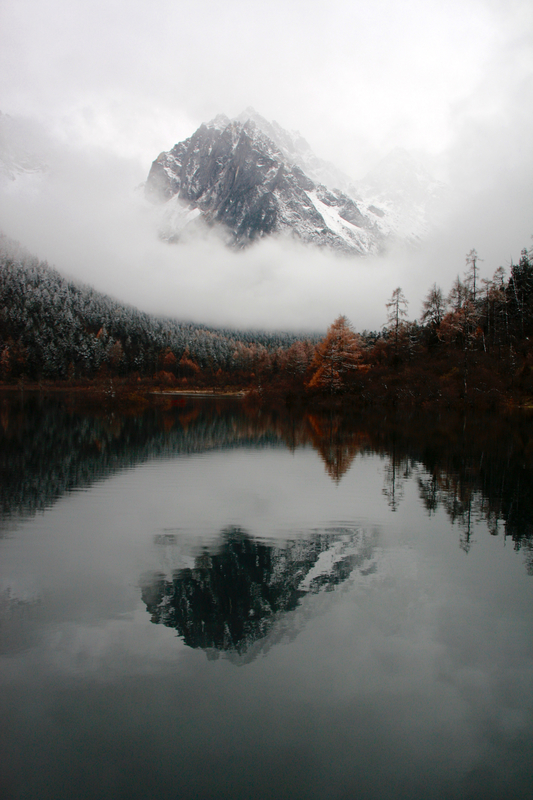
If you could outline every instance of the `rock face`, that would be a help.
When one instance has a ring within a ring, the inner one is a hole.
[[[223,115],[201,126],[190,138],[177,144],[168,152],[164,152],[153,162],[145,187],[145,195],[155,203],[165,204],[161,237],[176,241],[197,225],[219,225],[230,245],[241,248],[263,237],[275,234],[293,236],[304,242],[346,253],[363,255],[382,251],[391,239],[403,237],[398,225],[403,221],[393,201],[377,187],[369,186],[370,200],[366,200],[347,176],[330,164],[316,157],[300,134],[287,132],[276,123],[269,123],[251,108],[232,121]],[[420,207],[413,214],[420,216]],[[333,185],[342,185],[342,191]]]
[[[249,107],[236,118],[239,122],[253,121],[262,132],[275,143],[288,162],[300,167],[305,174],[316,184],[322,184],[330,188],[337,188],[352,197],[356,194],[353,180],[331,163],[317,157],[303,136],[297,131],[286,131],[275,120],[271,123],[259,114],[253,108]]]

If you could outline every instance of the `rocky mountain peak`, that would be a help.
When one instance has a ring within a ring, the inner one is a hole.
[[[392,238],[402,238],[401,223],[407,219],[409,230],[404,238],[416,239],[419,235],[417,220],[421,215],[422,194],[430,188],[431,180],[422,179],[406,154],[400,151],[380,165],[357,187],[346,175],[316,156],[299,132],[284,130],[277,122],[270,122],[250,107],[232,120],[222,114],[200,127],[190,137],[159,156],[152,165],[145,188],[147,198],[164,206],[161,236],[175,242],[193,225],[219,226],[231,246],[243,247],[260,238],[272,235],[295,237],[306,243],[333,248],[344,253],[363,254],[380,252]],[[398,186],[406,186],[398,211]],[[405,208],[411,201],[416,207],[410,217]],[[384,188],[388,180],[391,190],[389,196]]]

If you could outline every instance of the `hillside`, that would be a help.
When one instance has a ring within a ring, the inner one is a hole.
[[[211,374],[219,371],[236,371],[249,365],[263,354],[290,347],[301,338],[295,334],[216,329],[147,314],[99,292],[88,286],[69,281],[46,263],[40,261],[5,236],[0,236],[0,380],[13,380],[23,375],[31,380],[94,377],[104,370],[122,376],[136,372],[141,376],[164,372],[185,376],[199,370]]]

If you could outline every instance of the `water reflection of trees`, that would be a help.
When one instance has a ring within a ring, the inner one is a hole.
[[[433,473],[429,478],[419,476],[417,480],[419,489],[419,494],[430,515],[436,512],[438,508],[443,508],[453,524],[457,524],[460,531],[460,545],[465,552],[469,551],[473,543],[472,537],[476,523],[484,520],[491,534],[498,535],[500,527],[500,514],[490,502],[475,485],[474,481],[470,480],[466,482],[456,475],[439,472],[438,474]]]
[[[477,416],[467,417],[441,414],[437,418],[421,413],[410,416],[370,413],[353,417],[337,413],[284,413],[278,410],[246,410],[241,403],[169,398],[164,405],[135,416],[84,413],[72,402],[31,397],[1,400],[0,405],[0,511],[4,514],[31,514],[52,504],[64,493],[153,458],[246,446],[263,447],[312,445],[323,461],[327,475],[338,484],[348,472],[355,458],[377,452],[383,459],[383,493],[393,511],[401,505],[404,487],[416,468],[419,496],[430,514],[442,508],[459,530],[461,546],[468,552],[473,543],[472,533],[477,520],[484,520],[492,534],[510,536],[517,548],[528,547],[533,540],[533,420],[528,417]]]
[[[276,629],[286,635],[292,635],[284,626],[285,614],[295,610],[305,596],[323,591],[330,591],[347,579],[355,568],[366,574],[373,570],[373,535],[360,530],[342,529],[327,530],[284,543],[268,543],[253,539],[243,529],[231,527],[223,531],[218,546],[205,550],[195,558],[194,566],[176,571],[170,579],[159,573],[144,576],[142,583],[142,597],[152,621],[175,629],[189,647],[205,649],[212,658],[223,652],[240,656],[247,653],[255,656],[254,646]]]
[[[427,445],[421,448],[419,459],[427,474],[418,477],[419,494],[429,514],[440,508],[444,509],[453,524],[459,527],[461,547],[468,552],[472,546],[475,525],[483,520],[494,537],[501,532],[512,539],[516,548],[530,548],[533,541],[533,471],[532,424],[530,419],[523,417],[512,420],[495,417],[472,420],[458,420],[446,429],[440,426],[439,447]]]
[[[420,497],[429,515],[442,508],[452,523],[458,527],[460,545],[467,553],[473,545],[473,536],[476,524],[483,520],[492,536],[501,534],[511,538],[516,549],[524,549],[527,569],[533,574],[533,419],[530,415],[500,416],[441,414],[437,417],[421,413],[410,415],[380,415],[371,413],[355,417],[338,416],[334,421],[322,422],[323,439],[317,437],[318,425],[314,419],[311,440],[326,462],[327,473],[339,481],[343,471],[337,465],[350,466],[356,454],[379,453],[384,459],[383,492],[391,509],[396,510],[402,502],[405,485],[415,472]],[[345,442],[347,457],[335,459],[327,455],[338,451],[330,446],[332,442]]]
[[[138,415],[86,413],[74,404],[62,399],[44,399],[31,395],[26,397],[4,398],[0,403],[0,513],[5,516],[13,514],[30,515],[49,506],[68,491],[107,477],[119,471],[156,458],[246,445],[271,446],[282,443],[278,434],[264,426],[258,431],[242,423],[238,403],[214,404],[185,403],[181,405],[150,409]]]
[[[338,483],[350,467],[356,455],[369,450],[370,440],[367,431],[358,428],[350,429],[343,425],[342,417],[337,414],[306,414],[305,419],[308,435],[314,447],[321,457],[325,465],[327,474]]]

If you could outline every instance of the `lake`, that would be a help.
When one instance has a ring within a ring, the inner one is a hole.
[[[82,410],[69,399],[18,395],[0,399],[0,565],[2,797],[20,800],[123,799],[342,800],[385,798],[487,800],[531,797],[533,786],[533,421],[529,418],[377,414],[286,413],[246,408],[241,401],[175,397],[138,415]]]

